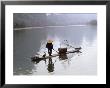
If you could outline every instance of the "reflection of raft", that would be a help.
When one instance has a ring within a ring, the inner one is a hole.
[[[38,62],[42,60],[43,60],[54,57],[58,56],[61,57],[64,55],[71,53],[81,53],[80,49],[82,48],[80,46],[79,48],[75,48],[75,50],[67,51],[67,48],[58,48],[58,53],[56,54],[54,54],[51,56],[40,57],[36,55],[33,57],[31,57],[31,60],[34,61],[38,61]]]

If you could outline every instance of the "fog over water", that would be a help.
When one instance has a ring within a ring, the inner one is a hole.
[[[97,15],[95,14],[60,14],[62,13],[56,14],[49,14],[51,13],[45,14],[16,14],[18,13],[14,14],[14,24],[16,24],[14,30],[14,56],[13,61],[14,59],[13,65],[14,75],[96,75],[97,73],[97,25],[96,23],[97,19]],[[59,56],[44,60],[42,60],[39,62],[32,62],[30,58],[36,54],[37,53],[43,54],[44,50],[47,54],[47,48],[46,50],[45,45],[48,39],[52,39],[53,41],[53,46],[56,51],[53,50],[53,54],[58,53],[56,52],[59,47],[67,47],[69,51],[71,49],[73,49],[70,47],[65,45],[65,40],[68,40],[69,44],[73,46],[74,47],[82,47],[81,52],[83,53],[78,53],[72,54],[74,53],[68,54],[67,54],[66,58],[61,59]],[[20,24],[24,21],[23,25]]]
[[[81,13],[79,14],[75,13],[77,14],[67,13],[69,14],[65,13],[55,13],[57,14],[53,13],[37,13],[39,14],[33,13],[27,13],[29,14],[25,13],[20,14],[22,13],[14,13],[14,18],[13,16],[14,20],[14,26],[15,28],[20,27],[20,28],[25,27],[37,27],[52,26],[59,26],[74,25],[88,25],[86,24],[92,25],[96,25],[97,23],[97,17],[95,13],[91,14],[81,14]]]

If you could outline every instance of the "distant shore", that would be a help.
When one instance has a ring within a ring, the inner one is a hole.
[[[43,26],[39,27],[41,26],[37,27],[30,27],[18,28],[14,28],[14,30],[20,30],[29,29],[27,30],[32,29],[33,29],[42,28],[40,29],[45,28],[49,28],[53,27],[51,28],[56,27],[63,27],[76,26],[90,26],[88,25],[64,25],[66,26],[62,25],[64,26]]]

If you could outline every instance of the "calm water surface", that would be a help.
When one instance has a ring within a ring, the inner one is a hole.
[[[97,27],[95,26],[72,26],[68,27],[46,27],[42,28],[18,30],[14,30],[14,60],[13,65],[14,75],[96,75],[97,73]],[[51,39],[53,40],[54,48],[56,51],[53,51],[53,54],[56,53],[57,49],[60,47],[66,47],[69,49],[73,49],[64,45],[65,41],[63,40],[68,40],[69,44],[75,47],[82,47],[81,53],[77,54],[69,54],[66,56],[65,57],[67,58],[59,58],[58,56],[53,58],[47,59],[45,61],[43,60],[39,62],[32,62],[30,58],[36,54],[37,53],[43,54],[43,52],[47,52],[47,50],[45,47],[45,46],[47,39]]]

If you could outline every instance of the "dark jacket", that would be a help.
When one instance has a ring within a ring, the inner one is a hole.
[[[47,43],[46,46],[46,48],[51,49],[53,49],[53,44],[51,43]]]

